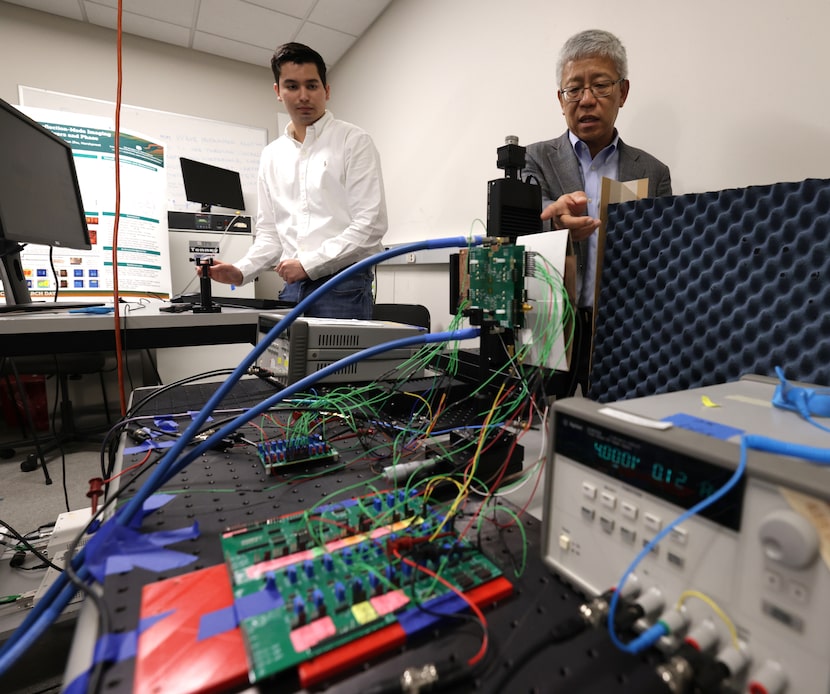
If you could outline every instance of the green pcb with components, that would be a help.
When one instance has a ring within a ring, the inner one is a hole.
[[[485,320],[492,321],[505,328],[524,327],[524,314],[522,310],[524,291],[524,246],[501,245],[490,247],[476,247],[469,250],[469,298],[472,309],[481,309]]]
[[[469,542],[458,537],[448,519],[433,508],[403,494],[391,492],[326,505],[301,514],[292,515],[229,530],[222,536],[222,547],[231,578],[234,600],[249,658],[249,672],[252,683],[274,675],[399,620],[402,615],[448,597],[452,591],[439,580],[412,565],[425,566],[464,593],[499,578],[500,569]]]

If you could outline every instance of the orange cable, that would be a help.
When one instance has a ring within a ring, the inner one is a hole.
[[[115,182],[115,210],[112,243],[113,292],[115,343],[121,416],[125,417],[127,409],[126,403],[123,349],[121,329],[118,282],[118,234],[119,230],[121,193],[120,180],[120,118],[123,76],[122,61],[122,28],[123,0],[118,0],[117,15],[117,87],[115,117],[114,148]]]

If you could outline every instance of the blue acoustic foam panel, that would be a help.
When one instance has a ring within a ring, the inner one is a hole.
[[[750,373],[775,377],[774,366],[782,366],[787,379],[830,386],[830,180],[809,179],[802,181],[636,201],[609,206],[606,245],[588,398],[602,403],[728,382]]]

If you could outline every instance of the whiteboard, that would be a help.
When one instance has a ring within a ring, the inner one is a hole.
[[[181,156],[236,171],[240,174],[247,214],[255,217],[257,208],[256,187],[257,170],[262,150],[267,143],[267,129],[207,119],[199,117],[121,104],[120,126],[122,130],[133,130],[160,140],[166,147],[165,165],[167,172],[168,209],[179,211],[200,211],[200,204],[186,201],[179,160]],[[114,121],[115,104],[111,102],[20,85],[18,91],[20,105],[30,106],[90,115],[108,117]]]

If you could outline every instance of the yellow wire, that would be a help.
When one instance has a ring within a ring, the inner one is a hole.
[[[736,628],[733,622],[714,600],[700,591],[692,590],[687,590],[682,593],[679,598],[676,606],[678,610],[682,607],[686,599],[693,597],[697,598],[707,604],[724,623],[728,629],[734,646],[739,650],[741,649]]]
[[[464,499],[466,499],[469,493],[469,488],[474,478],[481,451],[484,445],[490,422],[500,400],[503,391],[506,383],[502,383],[493,401],[493,404],[484,421],[481,430],[476,450],[473,456],[472,462],[469,473],[465,480],[463,486],[459,487],[459,492],[449,509],[444,520],[436,530],[431,539],[434,539],[441,531],[449,518],[455,515],[458,507]]]
[[[431,406],[429,402],[425,398],[418,394],[413,392],[408,391],[404,391],[403,394],[407,395],[422,401],[426,407],[429,413],[429,417],[430,421],[433,417],[433,414]]]

